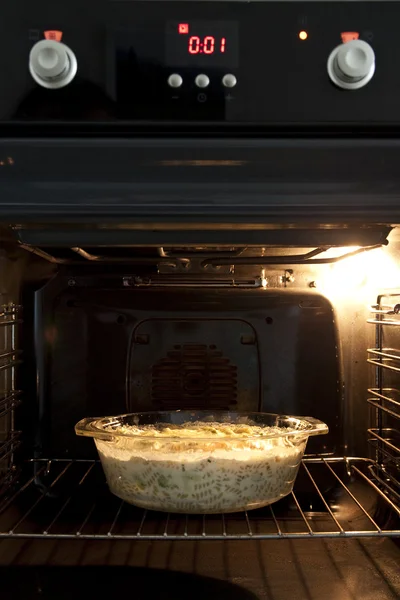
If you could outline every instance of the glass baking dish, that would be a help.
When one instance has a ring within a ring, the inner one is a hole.
[[[248,413],[193,411],[167,411],[128,414],[112,417],[82,419],[75,427],[77,435],[93,437],[100,457],[110,491],[127,502],[143,508],[169,512],[212,514],[234,512],[259,508],[272,503],[291,493],[309,436],[328,433],[328,425],[314,418],[288,416],[266,413]]]

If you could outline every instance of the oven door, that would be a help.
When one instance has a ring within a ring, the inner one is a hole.
[[[231,132],[230,136],[188,137],[143,136],[131,139],[115,138],[81,138],[1,139],[0,144],[0,219],[4,222],[17,223],[61,221],[98,224],[129,223],[138,243],[157,243],[157,230],[163,229],[163,243],[204,243],[249,243],[249,229],[252,243],[274,243],[274,233],[265,234],[265,229],[274,229],[274,224],[331,224],[400,222],[400,139],[381,139],[374,137],[355,139],[333,137],[247,138]]]

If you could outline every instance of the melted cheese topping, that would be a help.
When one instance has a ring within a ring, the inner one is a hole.
[[[235,453],[238,460],[239,455],[269,450],[284,451],[294,447],[289,434],[294,430],[289,428],[277,427],[257,426],[245,424],[217,423],[192,422],[177,426],[164,425],[150,426],[124,426],[118,427],[117,431],[123,435],[114,438],[113,448],[135,453],[146,454],[149,459],[149,453],[158,460],[168,459],[170,454],[186,455],[186,459],[190,461],[193,454]]]
[[[135,425],[129,426],[123,425],[116,430],[124,435],[131,436],[184,438],[201,438],[205,439],[216,438],[240,438],[269,437],[278,435],[282,435],[289,432],[290,428],[260,426],[244,424],[191,422],[176,426],[144,426],[140,427]]]

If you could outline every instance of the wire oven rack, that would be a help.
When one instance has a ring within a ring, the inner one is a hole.
[[[195,540],[314,538],[400,537],[400,509],[382,489],[378,479],[374,479],[374,462],[367,459],[347,458],[305,458],[302,463],[293,494],[273,505],[253,511],[223,515],[181,515],[142,510],[125,503],[109,493],[100,464],[96,461],[74,460],[50,460],[30,461],[26,464],[31,476],[0,505],[0,538],[92,539]],[[382,524],[382,514],[386,514],[385,520],[386,526]]]
[[[20,444],[19,434],[15,429],[15,410],[21,403],[21,392],[16,389],[16,369],[21,364],[22,352],[18,347],[19,326],[22,322],[21,315],[21,306],[11,303],[0,305],[0,441],[0,495],[15,482],[18,472],[15,462],[15,453]]]
[[[374,366],[375,376],[375,386],[368,389],[369,397],[367,401],[374,410],[374,416],[375,426],[368,429],[370,446],[374,449],[376,463],[375,474],[385,489],[400,503],[400,357],[399,345],[400,309],[400,292],[391,292],[378,295],[376,304],[370,308],[373,318],[368,319],[368,323],[375,325],[375,348],[368,348],[368,363]]]

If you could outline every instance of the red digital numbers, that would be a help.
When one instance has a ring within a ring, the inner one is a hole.
[[[215,49],[215,38],[211,36],[206,36],[204,39],[203,45],[204,53],[207,54],[213,54]]]
[[[214,36],[205,36],[203,39],[198,36],[190,36],[188,43],[188,52],[191,54],[197,54],[202,53],[210,55],[215,53],[216,49],[216,40]],[[226,45],[226,38],[222,38],[220,42],[219,49],[220,53],[225,53]]]
[[[201,42],[199,37],[197,36],[191,36],[189,39],[188,49],[190,54],[198,54],[200,51]]]

